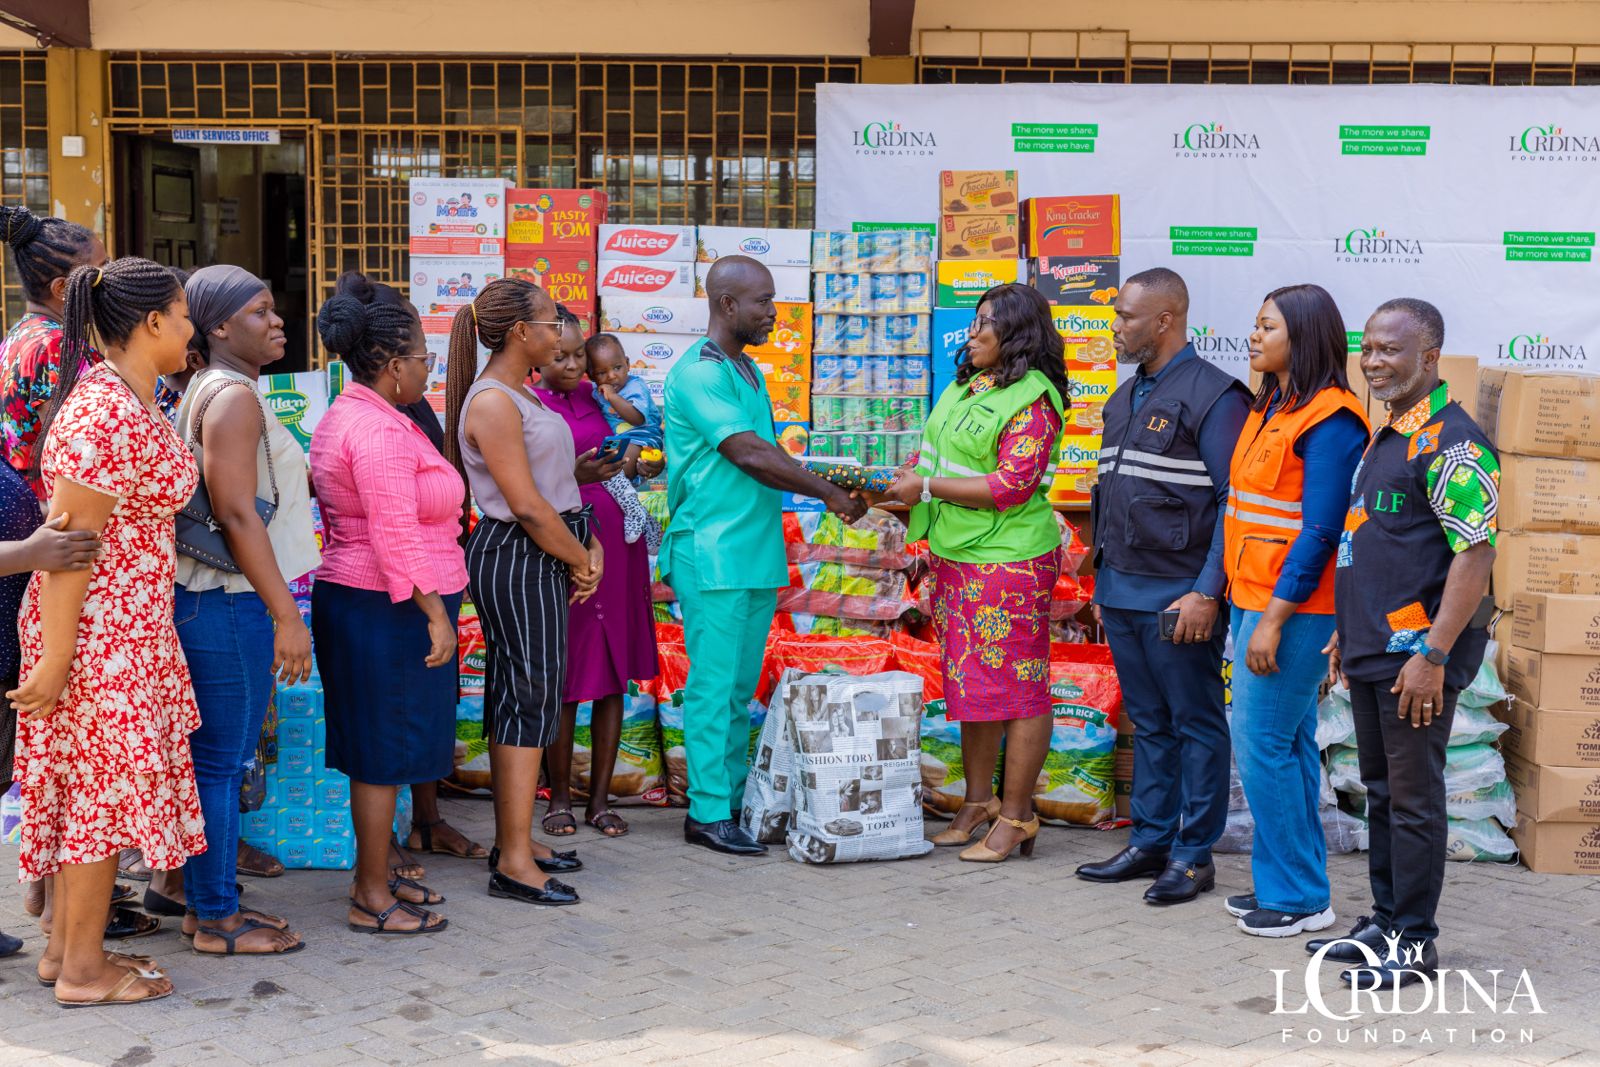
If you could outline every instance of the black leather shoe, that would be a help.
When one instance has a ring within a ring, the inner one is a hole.
[[[1434,942],[1402,939],[1398,946],[1398,959],[1389,959],[1387,942],[1377,954],[1382,962],[1376,967],[1365,965],[1343,970],[1341,980],[1361,990],[1392,990],[1420,981],[1426,976],[1431,978],[1438,971],[1438,954]]]
[[[574,905],[580,902],[577,891],[551,877],[543,887],[535,887],[512,879],[495,869],[491,874],[488,890],[489,896],[517,900],[535,905],[552,906]]]
[[[759,855],[767,853],[767,846],[757,842],[732,819],[723,820],[711,823],[700,823],[686,817],[684,825],[684,835],[686,842],[727,854],[740,855]]]
[[[1145,903],[1162,906],[1186,902],[1196,899],[1201,893],[1215,889],[1215,867],[1211,864],[1196,866],[1183,861],[1171,861],[1155,882],[1144,894]]]
[[[1076,869],[1076,874],[1080,879],[1105,883],[1114,883],[1155,876],[1161,873],[1167,866],[1169,857],[1166,852],[1152,852],[1129,846],[1107,861],[1082,865]]]
[[[1380,959],[1387,953],[1387,947],[1383,929],[1368,916],[1363,915],[1356,920],[1349,933],[1335,938],[1320,938],[1309,940],[1305,945],[1306,951],[1313,956],[1332,941],[1341,942],[1328,950],[1325,959],[1343,963],[1364,964],[1368,959],[1356,946],[1346,942],[1358,941],[1374,951]]]
[[[575,850],[565,851],[553,851],[551,860],[535,858],[535,864],[545,874],[571,873],[583,869],[583,865]],[[492,847],[488,859],[488,865],[491,871],[498,869],[499,851],[498,847]]]

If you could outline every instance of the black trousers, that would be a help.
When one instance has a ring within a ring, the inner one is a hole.
[[[1398,718],[1400,694],[1392,693],[1395,678],[1377,682],[1350,681],[1360,774],[1367,791],[1370,842],[1369,865],[1374,921],[1387,932],[1397,933],[1412,941],[1437,938],[1436,912],[1443,886],[1448,832],[1444,775],[1447,745],[1459,690],[1445,688],[1443,707],[1428,726],[1414,727],[1409,719]]]

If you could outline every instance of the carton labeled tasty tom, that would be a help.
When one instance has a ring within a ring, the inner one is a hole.
[[[604,221],[607,208],[606,193],[590,190],[564,189],[513,189],[507,195],[507,260],[512,265],[524,265],[519,256],[557,248],[588,252],[592,257],[598,237],[598,228]]]

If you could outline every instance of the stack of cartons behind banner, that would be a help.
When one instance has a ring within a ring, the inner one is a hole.
[[[1511,696],[1503,715],[1511,727],[1502,739],[1510,779],[1517,793],[1518,825],[1513,835],[1531,869],[1555,873],[1600,873],[1600,379],[1584,374],[1489,368],[1480,376],[1479,421],[1500,453],[1501,470],[1494,589],[1496,606],[1513,614],[1494,631],[1502,644],[1501,667]]]

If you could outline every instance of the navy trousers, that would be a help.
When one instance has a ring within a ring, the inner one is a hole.
[[[1146,851],[1169,852],[1172,860],[1198,865],[1211,862],[1211,848],[1225,828],[1229,797],[1231,746],[1225,710],[1221,668],[1227,630],[1227,615],[1220,615],[1210,642],[1177,645],[1160,637],[1159,613],[1102,608],[1102,621],[1123,692],[1124,710],[1135,726],[1133,791],[1130,800],[1133,828],[1130,844]]]

